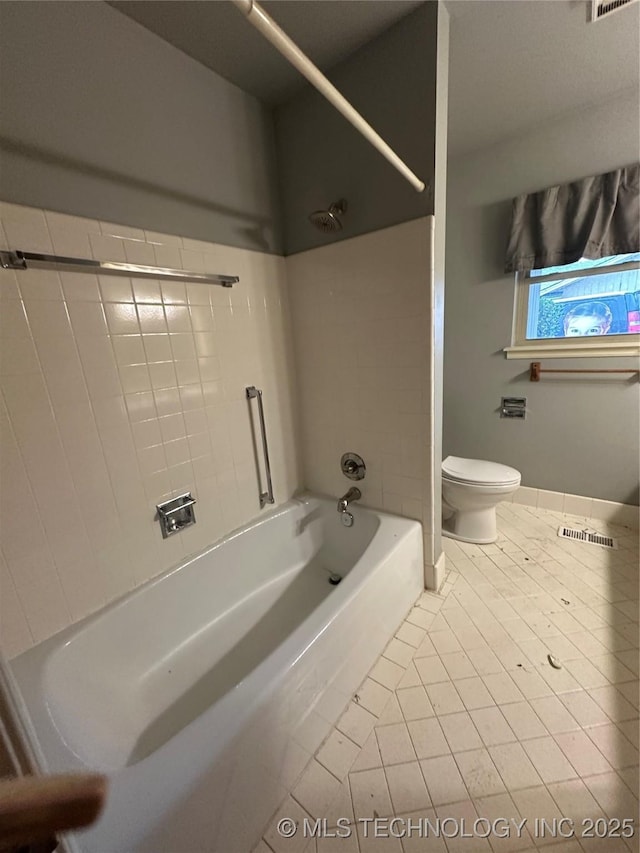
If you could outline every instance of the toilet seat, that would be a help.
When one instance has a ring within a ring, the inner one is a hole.
[[[469,459],[452,456],[448,456],[442,463],[442,477],[450,482],[481,486],[514,486],[519,485],[521,477],[520,472],[513,468],[502,464],[483,460]]]

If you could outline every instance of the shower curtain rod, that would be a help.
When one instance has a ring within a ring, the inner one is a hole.
[[[265,11],[256,0],[231,0],[253,26],[295,67],[412,185],[419,192],[425,191],[425,183],[418,178],[382,138],[308,58]]]

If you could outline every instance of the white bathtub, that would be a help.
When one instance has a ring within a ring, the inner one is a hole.
[[[68,850],[96,853],[196,853],[250,853],[268,819],[294,783],[424,585],[421,529],[419,523],[354,506],[355,526],[343,527],[333,501],[308,496],[287,504],[85,620],[12,660],[11,668],[44,770],[51,772],[88,768],[107,772],[111,784],[106,810],[94,829],[67,838]],[[344,578],[336,587],[328,582],[331,571]]]

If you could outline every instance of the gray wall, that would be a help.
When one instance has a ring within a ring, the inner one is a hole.
[[[290,254],[352,237],[433,213],[433,191],[435,128],[437,2],[427,2],[334,68],[328,75],[331,81],[420,178],[431,186],[420,194],[321,96],[311,86],[274,112],[281,193],[283,204],[285,254]],[[336,235],[324,235],[308,222],[309,212],[327,207],[342,196],[348,200],[349,211],[344,218],[344,229]]]
[[[506,360],[501,348],[510,344],[514,297],[514,277],[502,274],[512,196],[623,166],[638,159],[640,122],[638,94],[636,90],[597,107],[575,113],[556,122],[449,163],[446,252],[444,418],[444,453],[499,461],[521,470],[523,485],[621,502],[638,504],[639,386],[635,381],[617,377],[544,377],[538,385],[528,381],[529,360]],[[638,367],[636,359],[578,359],[545,360],[546,367]],[[498,410],[501,396],[527,396],[529,412],[524,422],[499,419]]]
[[[103,2],[0,2],[0,119],[1,173],[0,196],[5,200],[237,246],[276,252],[281,249],[273,132],[270,112],[256,100]]]

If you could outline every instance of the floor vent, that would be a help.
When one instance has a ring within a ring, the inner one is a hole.
[[[591,22],[597,21],[627,6],[638,2],[638,0],[591,0],[589,17]]]
[[[611,549],[617,549],[617,543],[614,538],[600,534],[578,529],[561,526],[558,530],[558,537],[597,545]]]

